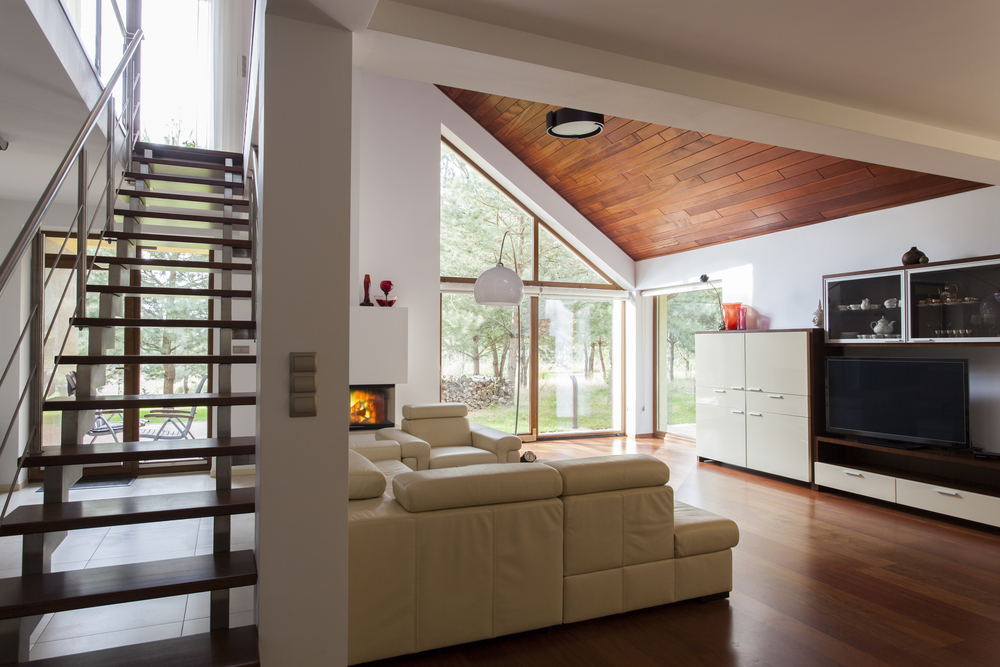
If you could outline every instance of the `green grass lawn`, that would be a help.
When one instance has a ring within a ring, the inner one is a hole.
[[[690,378],[676,378],[673,382],[669,382],[667,386],[668,400],[668,405],[667,409],[668,415],[667,425],[695,423],[695,394],[694,377]]]
[[[581,385],[581,391],[589,391],[589,414],[578,414],[577,430],[589,431],[611,429],[613,425],[612,405],[609,399],[607,386],[601,383]],[[573,430],[571,418],[561,418],[556,416],[556,394],[554,386],[550,384],[542,384],[539,389],[539,414],[538,425],[540,434],[569,431]],[[470,421],[510,433],[514,432],[515,409],[512,405],[470,411]],[[526,392],[521,395],[522,408],[519,418],[519,430],[526,433],[529,428],[529,419]],[[587,402],[581,401],[581,409]]]

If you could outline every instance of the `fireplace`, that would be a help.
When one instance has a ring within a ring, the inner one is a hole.
[[[394,401],[395,385],[350,385],[350,431],[373,430],[394,426],[395,405]]]

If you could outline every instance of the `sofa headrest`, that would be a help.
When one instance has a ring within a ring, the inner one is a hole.
[[[561,477],[551,468],[542,464],[483,464],[462,467],[427,470],[401,474],[394,477],[392,482],[395,498],[406,510],[413,512],[537,500],[558,497],[562,491]]]
[[[349,500],[356,500],[380,497],[384,493],[386,486],[386,479],[384,474],[368,459],[353,449],[349,449],[348,453],[349,461]]]
[[[546,464],[559,472],[563,483],[563,495],[579,495],[607,491],[665,485],[669,480],[669,468],[665,463],[651,456],[638,454],[618,455],[546,462]]]
[[[403,418],[411,420],[420,419],[458,417],[466,417],[468,414],[468,409],[466,405],[462,403],[434,403],[432,404],[410,404],[402,406],[402,414]]]

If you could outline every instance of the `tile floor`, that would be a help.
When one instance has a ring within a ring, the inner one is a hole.
[[[45,615],[31,636],[30,660],[38,659],[209,631],[209,592],[196,594],[49,614]],[[52,571],[62,571],[207,554],[212,552],[212,518],[71,531],[52,556]],[[215,481],[207,472],[140,477],[129,487],[70,491],[70,501],[114,497],[206,490],[214,488]],[[253,587],[232,589],[230,604],[230,625],[234,627],[253,624]],[[21,537],[0,537],[0,577],[20,576]],[[254,514],[232,517],[232,550],[254,549]],[[42,494],[36,492],[40,485],[34,484],[14,493],[11,499],[11,509],[19,505],[42,503]],[[234,475],[234,487],[254,485],[254,475]]]

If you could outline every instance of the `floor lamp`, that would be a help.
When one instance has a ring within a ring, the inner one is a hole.
[[[516,271],[517,265],[516,253],[512,244],[512,252],[514,259],[515,270],[511,270],[502,264],[502,257],[505,241],[511,231],[505,231],[502,241],[497,265],[486,270],[477,278],[474,289],[474,294],[477,304],[493,306],[517,306],[518,345],[515,381],[516,387],[514,436],[518,433],[519,410],[521,343],[521,310],[520,305],[523,299],[524,291],[524,285]]]

